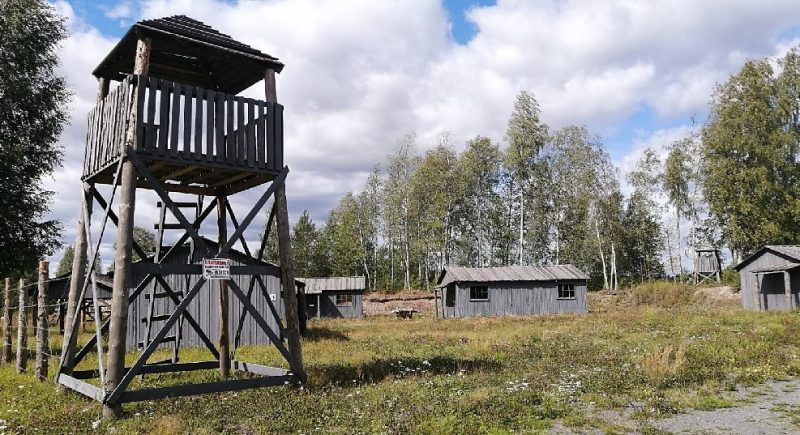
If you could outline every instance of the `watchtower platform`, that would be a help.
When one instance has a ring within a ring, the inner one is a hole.
[[[135,126],[132,148],[167,191],[209,195],[215,195],[221,189],[229,195],[273,180],[283,168],[283,106],[277,103],[252,99],[145,75],[129,75],[90,111],[82,180],[107,185],[113,182],[116,163],[123,155],[128,139],[125,133],[131,119]],[[142,181],[136,187],[152,189],[150,182]]]

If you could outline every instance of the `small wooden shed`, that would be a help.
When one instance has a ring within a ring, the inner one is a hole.
[[[438,309],[443,317],[495,316],[573,313],[587,313],[586,297],[588,276],[573,265],[550,265],[548,266],[515,266],[482,268],[454,267],[446,267],[440,275],[437,284],[437,297],[440,302]]]
[[[740,273],[742,305],[744,309],[761,311],[788,310],[797,308],[800,303],[798,296],[798,289],[800,289],[800,246],[794,245],[766,245],[745,259],[734,268]]]
[[[306,278],[296,278],[305,284],[305,289],[307,312],[308,318],[333,317],[344,317],[348,318],[363,317],[363,304],[362,297],[366,287],[365,276],[353,276],[348,277]]]

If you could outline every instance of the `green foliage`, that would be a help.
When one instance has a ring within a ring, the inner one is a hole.
[[[0,201],[3,205],[0,212],[0,276],[21,275],[27,270],[35,270],[37,261],[54,252],[60,245],[61,224],[56,221],[43,219],[49,210],[52,193],[41,188],[41,181],[61,162],[62,152],[57,140],[67,119],[69,95],[64,79],[56,74],[58,44],[67,36],[63,18],[57,15],[53,6],[42,0],[6,0],[0,3],[0,120]]]
[[[360,274],[364,271],[362,261],[365,256],[359,238],[356,202],[351,192],[342,198],[337,206],[329,215],[325,230],[328,235],[329,244],[329,260],[331,274],[335,276],[351,276]]]
[[[768,60],[750,60],[725,84],[718,86],[712,101],[712,111],[703,132],[703,155],[704,191],[712,214],[722,227],[724,236],[732,248],[741,254],[747,254],[766,244],[798,243],[797,229],[800,224],[800,166],[798,162],[798,145],[800,141],[800,121],[797,116],[800,105],[797,90],[800,86],[800,58],[796,48],[779,60],[780,72],[776,73]]]
[[[732,268],[729,267],[722,270],[721,279],[722,283],[729,286],[733,287],[735,291],[739,291],[741,287],[740,278],[740,273]]]
[[[72,245],[68,245],[66,249],[60,261],[59,261],[56,273],[56,276],[60,276],[71,272],[73,263],[74,255],[74,249]]]
[[[293,265],[296,277],[311,277],[316,276],[314,253],[317,241],[317,233],[316,226],[311,219],[307,210],[304,210],[294,227],[291,237],[293,259]]]
[[[714,409],[733,405],[727,390],[799,373],[800,317],[785,313],[757,313],[738,310],[708,310],[686,306],[679,310],[652,307],[627,308],[591,315],[439,320],[427,317],[401,322],[389,317],[320,321],[309,324],[315,339],[303,341],[304,361],[310,381],[301,388],[280,386],[245,391],[126,404],[126,419],[102,421],[97,433],[284,433],[289,432],[374,433],[516,433],[564,425],[588,433],[594,428],[632,433],[656,419],[686,409]],[[89,432],[101,409],[98,403],[55,392],[51,383],[38,383],[31,374],[17,375],[9,365],[0,367],[0,391],[15,393],[0,395],[0,418],[9,433],[47,432],[52,433]],[[215,370],[153,375],[134,381],[134,388],[216,379]],[[247,346],[237,351],[237,359],[278,366],[282,358],[273,347]],[[186,349],[182,359],[190,361],[205,355],[200,349]],[[625,418],[632,403],[641,404],[634,420]],[[80,368],[95,368],[97,363],[88,357]],[[614,414],[614,426],[597,417]],[[168,348],[155,355],[154,359],[170,355]]]

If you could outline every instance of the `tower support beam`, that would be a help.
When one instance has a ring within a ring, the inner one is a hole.
[[[107,393],[114,391],[123,377],[126,347],[128,307],[128,289],[132,281],[132,248],[137,174],[134,165],[126,155],[123,162],[120,185],[119,219],[116,245],[115,266],[111,306],[111,318],[109,332],[107,374],[104,387]],[[150,38],[140,38],[137,43],[133,74],[148,74],[151,44]],[[136,112],[134,103],[126,133],[125,148],[133,149],[135,139]],[[117,403],[105,403],[102,415],[107,418],[118,418],[121,413],[121,405]]]

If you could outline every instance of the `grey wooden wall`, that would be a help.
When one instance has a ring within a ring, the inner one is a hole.
[[[585,282],[574,281],[570,282],[565,281],[561,284],[575,284],[575,299],[558,299],[558,283],[552,282],[503,282],[483,284],[479,283],[465,283],[451,284],[455,293],[455,303],[453,307],[447,307],[446,300],[447,289],[440,290],[440,295],[446,317],[493,316],[550,314],[573,313],[587,313],[586,295],[587,291]],[[489,301],[470,301],[470,285],[489,285]]]
[[[217,281],[206,282],[188,307],[188,311],[201,326],[212,342],[217,343],[219,335],[219,285]],[[144,295],[151,293],[149,288],[130,305],[128,317],[126,347],[130,350],[136,349],[138,342],[144,341],[146,334],[146,324],[141,320],[147,316],[149,300]],[[268,338],[248,313],[243,327],[240,344],[269,344]],[[277,324],[257,283],[250,299],[255,307],[277,335]],[[240,318],[245,310],[239,299],[231,293],[229,300],[229,335],[232,348],[235,334]],[[270,295],[275,295],[273,303],[280,315],[284,310],[279,278],[272,276],[262,276]],[[187,285],[185,276],[171,275],[164,277],[174,291],[188,292],[199,279],[197,275],[190,276]],[[181,346],[205,346],[189,323],[184,321],[182,332]],[[170,314],[176,305],[168,298],[157,298],[154,307],[154,314]],[[236,275],[232,277],[244,293],[248,292],[250,276]],[[163,261],[162,263],[185,263],[186,254],[181,253]],[[231,265],[242,265],[247,259],[243,257],[231,252]],[[150,337],[152,338],[164,322],[153,322]],[[133,282],[138,284],[146,275],[135,270]],[[178,329],[175,324],[168,335],[174,335]],[[166,343],[161,347],[172,347],[172,343]]]
[[[756,310],[754,294],[758,288],[756,280],[758,276],[751,271],[770,266],[776,266],[786,263],[789,259],[768,251],[753,260],[740,270],[741,295],[743,309]],[[782,273],[764,274],[761,284],[761,293],[759,297],[762,310],[788,310],[784,290],[784,279]],[[800,306],[800,296],[797,291],[800,287],[800,271],[796,270],[790,272],[791,282],[791,297],[794,301],[794,306]]]
[[[320,295],[321,315],[323,317],[343,317],[348,318],[363,317],[363,307],[362,294],[358,293],[353,293],[353,302],[352,306],[348,306],[336,305],[336,293],[346,293],[344,292],[324,292]]]

